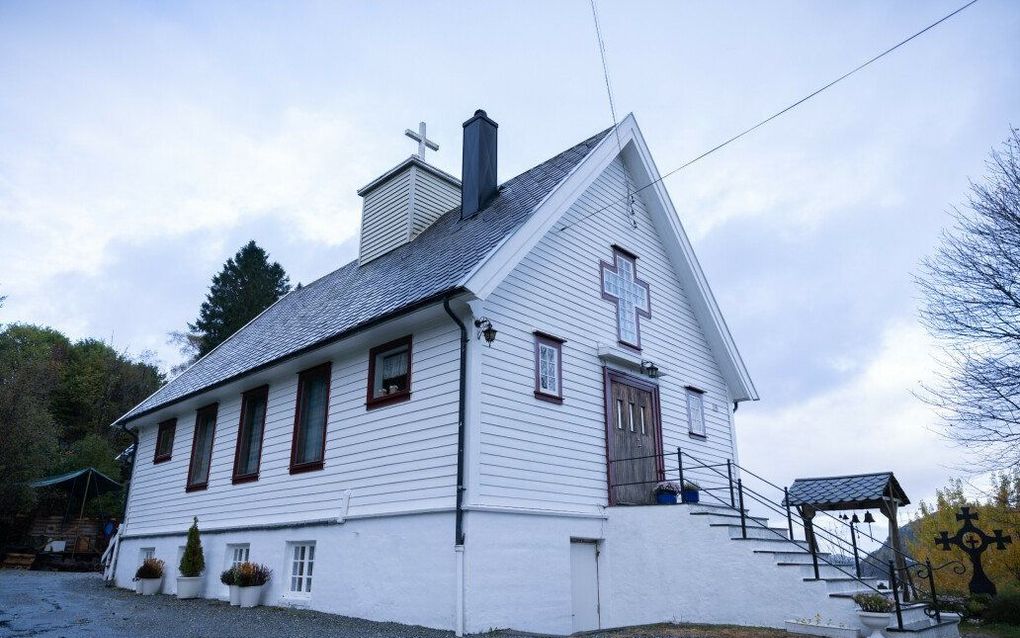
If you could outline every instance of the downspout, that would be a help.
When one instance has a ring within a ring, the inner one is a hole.
[[[126,424],[122,422],[121,427],[122,431],[129,435],[133,441],[134,450],[131,456],[131,467],[127,484],[125,488],[124,505],[124,513],[117,531],[117,536],[119,537],[125,527],[127,520],[127,510],[129,502],[130,490],[133,479],[133,473],[139,451],[139,437],[136,430],[128,430]],[[112,576],[111,580],[107,582],[107,586],[116,586],[116,571],[121,548],[121,544],[118,539],[117,547],[112,560],[111,571]]]
[[[463,505],[465,452],[465,430],[467,370],[467,348],[469,340],[468,328],[452,310],[449,302],[451,297],[445,297],[443,305],[444,309],[459,327],[461,335],[460,344],[460,367],[458,413],[457,460],[457,474],[455,504],[455,540],[456,568],[456,607],[455,630],[456,636],[464,636],[464,592],[465,588],[464,557]]]

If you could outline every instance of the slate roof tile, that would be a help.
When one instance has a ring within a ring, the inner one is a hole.
[[[900,505],[909,504],[907,497],[891,472],[876,473],[845,476],[796,479],[789,489],[789,501],[791,505],[811,504],[823,509],[837,509],[833,505],[855,505],[863,509],[862,503],[880,501],[892,488],[892,494],[900,499]]]
[[[162,407],[348,334],[369,323],[441,297],[455,291],[467,274],[507,236],[521,227],[544,197],[576,167],[611,129],[607,129],[504,183],[488,207],[468,220],[460,220],[459,207],[447,213],[410,242],[360,267],[356,260],[287,295],[166,385],[121,417],[116,423],[128,422]]]

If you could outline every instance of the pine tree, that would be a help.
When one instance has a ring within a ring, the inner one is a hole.
[[[199,531],[197,524],[197,517],[194,517],[193,525],[189,528],[186,545],[181,560],[179,567],[179,573],[185,577],[198,577],[204,570],[205,566],[204,555],[200,540]]]
[[[197,348],[195,359],[206,354],[242,327],[257,315],[290,291],[289,279],[283,267],[277,262],[269,263],[268,253],[252,240],[240,249],[233,258],[228,259],[220,273],[214,276],[207,296],[200,309],[199,317],[194,324],[189,324],[190,334],[184,338]]]

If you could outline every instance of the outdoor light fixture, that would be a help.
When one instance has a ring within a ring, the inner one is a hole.
[[[649,361],[641,361],[641,372],[650,378],[654,379],[659,377],[660,373],[659,369],[653,362]]]
[[[493,328],[491,321],[486,318],[481,318],[474,321],[475,327],[479,329],[476,338],[479,336],[484,337],[487,345],[491,347],[492,342],[495,340],[497,334],[497,330]]]

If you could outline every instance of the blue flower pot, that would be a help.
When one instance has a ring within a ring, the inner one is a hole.
[[[699,491],[695,490],[681,490],[681,498],[683,503],[699,503]]]
[[[656,493],[656,503],[664,505],[673,505],[677,504],[677,495],[673,492],[662,491]]]

